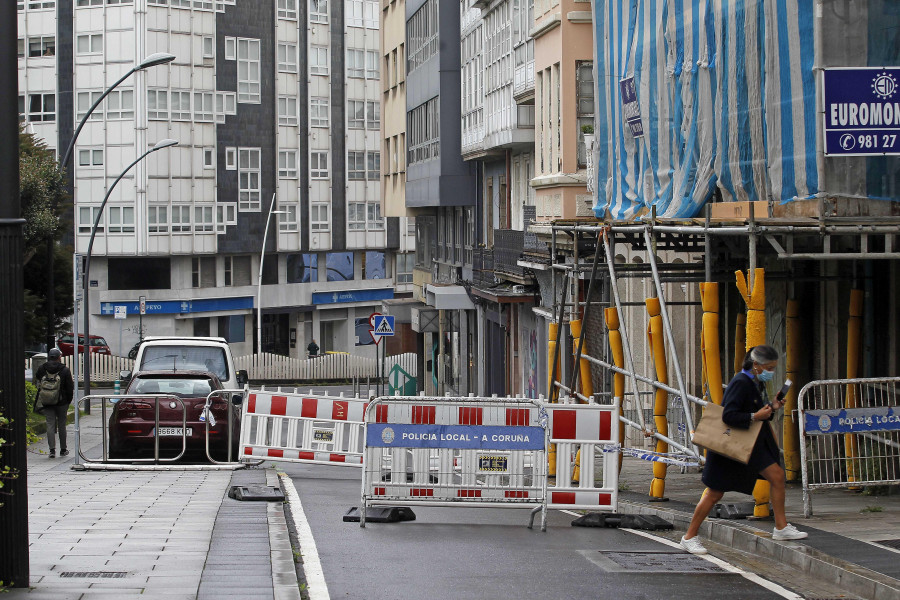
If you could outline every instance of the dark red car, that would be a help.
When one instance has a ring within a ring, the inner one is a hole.
[[[206,422],[200,419],[210,391],[223,389],[219,380],[213,373],[198,371],[147,371],[134,374],[124,395],[139,396],[146,394],[146,398],[123,398],[115,403],[109,422],[109,458],[144,458],[153,456],[155,433],[155,402],[152,395],[165,394],[177,396],[183,402],[186,413],[186,455],[206,457]],[[232,461],[236,461],[240,429],[242,397],[239,393],[213,397],[210,408],[212,413],[209,431],[211,456],[218,461],[227,460],[228,418],[232,420]],[[182,409],[178,402],[170,398],[159,400],[160,458],[173,458],[180,452],[182,445]]]
[[[57,346],[60,351],[62,356],[70,356],[74,354],[74,333],[67,333],[60,336],[57,341]],[[91,345],[91,353],[110,355],[110,349],[105,339],[102,336],[90,335]],[[78,348],[79,354],[84,354],[84,350],[85,338],[83,334],[79,334],[78,339]]]

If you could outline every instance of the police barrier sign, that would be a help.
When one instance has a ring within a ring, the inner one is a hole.
[[[473,426],[439,425],[385,424],[368,423],[367,428],[366,446],[371,447],[402,448],[440,448],[494,450],[542,450],[544,446],[544,430],[540,427],[514,426]]]
[[[807,410],[804,414],[805,434],[810,435],[820,435],[836,433],[857,433],[879,431],[895,431],[900,430],[900,413],[896,412],[894,407],[879,407],[875,408],[844,409],[838,410]]]
[[[870,68],[832,68],[823,70],[824,136],[825,154],[831,156],[867,156],[900,154],[900,68],[874,67]]]

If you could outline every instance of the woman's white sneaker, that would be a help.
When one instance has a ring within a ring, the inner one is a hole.
[[[680,545],[688,552],[692,554],[707,554],[707,550],[700,542],[696,536],[690,539],[681,538]]]
[[[790,524],[788,524],[782,529],[774,528],[773,530],[772,539],[777,540],[800,540],[808,537],[808,533],[800,531]]]

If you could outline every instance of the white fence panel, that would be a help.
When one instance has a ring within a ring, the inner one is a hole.
[[[119,378],[120,370],[133,370],[134,360],[128,358],[95,353],[91,355],[91,381],[111,383]],[[77,366],[73,356],[61,357],[61,362],[71,370],[74,377],[77,372],[80,380],[83,376],[84,355],[80,353]],[[26,359],[25,364],[26,368],[35,371],[37,367],[32,364],[40,364],[32,359]]]
[[[298,359],[267,353],[248,355],[235,358],[236,369],[246,369],[250,379],[256,381],[282,381],[289,382],[335,380],[344,380],[356,378],[377,377],[377,362],[374,358],[348,354],[328,354],[310,359]],[[386,377],[397,365],[411,377],[416,377],[418,363],[416,353],[407,353],[384,358],[383,369]]]

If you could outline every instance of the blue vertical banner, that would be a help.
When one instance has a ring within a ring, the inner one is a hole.
[[[640,107],[638,102],[634,77],[630,77],[620,81],[619,83],[622,100],[622,106],[625,120],[630,129],[632,136],[636,138],[643,137],[644,133],[640,113]]]

